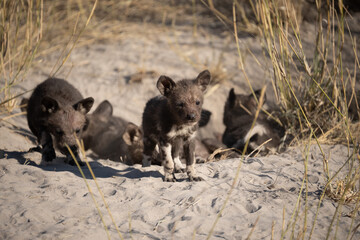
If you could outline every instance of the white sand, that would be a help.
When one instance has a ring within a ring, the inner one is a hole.
[[[225,38],[210,36],[200,36],[195,40],[187,29],[176,32],[155,32],[144,37],[134,36],[112,44],[96,44],[89,47],[76,48],[65,66],[57,77],[66,77],[86,97],[91,96],[95,98],[95,108],[103,99],[108,99],[114,106],[114,114],[140,125],[143,107],[149,98],[158,94],[155,86],[158,76],[145,78],[141,84],[126,84],[126,79],[141,68],[170,76],[176,80],[183,77],[194,78],[204,67],[200,66],[196,69],[175,51],[171,41],[178,40],[181,54],[193,58],[197,57],[200,62],[216,62],[220,53],[224,54],[223,66],[233,78],[206,98],[204,107],[214,112],[209,126],[201,130],[200,136],[215,136],[223,131],[222,114],[224,104],[229,88],[235,85],[239,92],[246,92],[246,82],[236,67],[237,62],[236,49],[233,43],[227,45]],[[61,155],[48,166],[40,166],[41,153],[27,153],[28,149],[35,146],[34,139],[27,126],[26,118],[22,116],[0,123],[0,239],[106,239],[107,236],[91,196],[77,167],[66,165]],[[129,166],[107,160],[96,159],[89,150],[88,159],[118,227],[124,239],[206,239],[229,192],[241,160],[233,159],[196,165],[196,169],[205,180],[201,182],[188,182],[185,174],[177,174],[179,182],[167,183],[162,181],[162,168],[158,166],[143,168],[139,165]],[[321,153],[316,146],[311,146],[308,170],[308,194],[299,194],[304,176],[304,148],[291,148],[282,154],[248,159],[242,164],[238,179],[212,235],[212,239],[245,239],[253,228],[252,239],[270,239],[272,235],[278,240],[281,236],[283,227],[288,229],[285,234],[285,239],[301,237],[305,219],[307,228],[305,238],[308,238],[320,198],[325,185]],[[321,204],[312,239],[325,239],[338,203],[326,197]],[[25,83],[15,88],[19,90],[30,89],[46,78],[56,60],[55,54],[39,60]],[[330,238],[346,239],[352,220],[347,216],[355,205],[342,206],[340,216],[335,219]],[[324,151],[328,159],[332,174],[344,164],[349,154],[346,146],[324,146]],[[119,238],[88,170],[83,167],[88,182],[98,202],[111,238]],[[264,73],[249,55],[246,59],[247,71],[255,86],[259,87],[266,83]],[[262,57],[258,43],[252,39],[244,39],[258,56]],[[298,208],[297,221],[293,224],[293,212]],[[360,218],[356,217],[353,227],[360,223]],[[359,230],[353,239],[360,239]],[[307,209],[305,216],[305,198]]]

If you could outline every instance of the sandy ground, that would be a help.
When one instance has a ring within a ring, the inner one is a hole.
[[[167,183],[162,181],[162,168],[158,166],[143,168],[139,165],[131,166],[94,157],[91,152],[87,152],[88,159],[118,228],[125,239],[206,239],[222,207],[240,166],[239,178],[212,234],[212,239],[245,239],[251,233],[251,239],[279,239],[283,233],[286,239],[302,237],[302,226],[306,226],[306,239],[310,233],[325,184],[323,173],[322,156],[317,146],[311,146],[308,173],[308,195],[303,193],[305,147],[292,147],[282,154],[244,159],[231,159],[196,165],[197,170],[204,181],[200,182],[187,182],[185,174],[178,174],[179,182]],[[235,87],[237,92],[245,94],[248,90],[244,77],[237,68],[238,58],[233,38],[225,34],[208,34],[200,31],[196,38],[188,28],[162,29],[145,27],[141,33],[132,35],[116,42],[86,46],[75,48],[69,60],[56,76],[68,79],[86,97],[91,96],[95,98],[95,106],[107,98],[114,106],[114,114],[140,125],[142,111],[148,99],[158,94],[155,84],[159,75],[167,75],[176,80],[196,77],[201,70],[215,66],[221,58],[221,65],[229,78],[225,83],[209,90],[203,107],[213,112],[211,123],[199,132],[200,137],[217,137],[224,129],[222,118],[223,106],[230,88]],[[35,145],[35,140],[28,128],[26,118],[21,116],[0,123],[0,239],[106,239],[107,236],[93,200],[77,167],[66,165],[61,155],[48,166],[40,165],[41,155],[37,153],[28,153],[28,149]],[[48,76],[57,59],[59,52],[48,56],[39,58],[23,83],[15,87],[19,92],[33,88]],[[312,239],[325,239],[338,203],[326,198],[321,204],[312,235]],[[360,218],[356,217],[353,223],[349,215],[355,205],[347,205],[342,207],[340,216],[335,218],[329,237],[341,239],[348,234],[350,228],[360,223]],[[261,68],[250,54],[245,54],[246,71],[255,89],[268,83],[269,99],[273,99],[265,66]],[[347,146],[323,146],[332,174],[344,164],[349,156]],[[89,172],[85,166],[83,171],[98,203],[111,238],[119,238]],[[250,49],[264,63],[260,44],[256,39],[245,37],[241,39],[241,50]],[[144,77],[140,83],[128,83],[129,79],[140,70],[155,72]],[[358,230],[352,239],[360,239],[360,234]]]

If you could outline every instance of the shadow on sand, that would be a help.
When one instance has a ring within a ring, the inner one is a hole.
[[[163,177],[161,173],[157,171],[142,171],[132,166],[128,166],[124,169],[115,169],[111,167],[104,165],[97,161],[93,161],[88,163],[89,164],[94,173],[96,178],[108,178],[116,176],[119,177],[123,177],[133,179],[137,179],[150,177],[157,178],[161,178]],[[19,163],[19,164],[32,166],[37,167],[45,171],[62,172],[70,172],[79,177],[83,177],[82,176],[77,166],[73,166],[65,163],[66,157],[58,157],[51,162],[47,165],[39,165],[27,157],[26,158],[27,151],[24,152],[20,151],[10,151],[2,150],[4,156],[9,159],[16,159]],[[86,165],[81,168],[84,174],[87,179],[92,179],[91,173]]]

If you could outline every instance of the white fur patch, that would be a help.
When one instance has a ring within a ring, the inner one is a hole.
[[[172,161],[171,147],[172,148],[171,144],[166,144],[166,145],[161,147],[162,150],[165,156],[162,156],[167,160],[170,162],[171,161],[172,163],[173,159]]]
[[[244,143],[245,143],[250,140],[253,136],[257,134],[261,136],[267,133],[267,130],[263,125],[259,124],[255,124],[254,128],[248,131],[249,132],[245,135],[244,139]]]
[[[178,128],[175,126],[173,126],[171,130],[167,133],[167,137],[171,138],[169,139],[180,136],[186,137],[189,137],[190,139],[195,137],[196,133],[197,132],[192,130],[192,129],[196,123],[189,125],[185,125],[179,128]]]
[[[182,164],[181,160],[180,160],[179,156],[178,156],[174,158],[175,169],[183,169],[184,167]]]
[[[158,144],[156,144],[154,152],[155,151],[158,155],[160,152]]]

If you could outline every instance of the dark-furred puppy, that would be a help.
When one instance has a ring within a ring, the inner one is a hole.
[[[106,100],[99,105],[93,113],[87,115],[88,122],[88,126],[82,135],[85,149],[90,149],[101,158],[106,159],[110,159],[114,161],[119,161],[131,165],[136,164],[141,164],[142,162],[143,145],[142,132],[140,128],[134,124],[123,119],[112,115],[113,111],[112,105]]]
[[[66,146],[68,145],[78,160],[83,165],[79,158],[76,137],[80,138],[83,129],[86,125],[86,120],[85,115],[92,107],[94,100],[92,97],[83,99],[79,91],[66,81],[62,79],[53,78],[49,78],[37,86],[28,101],[27,112],[27,117],[29,128],[37,138],[40,145],[41,145],[42,161],[48,162],[53,160],[56,156],[53,144],[63,154],[67,156],[69,163],[73,165],[75,163],[70,154]]]
[[[175,82],[170,78],[166,76],[160,76],[157,83],[157,87],[162,95],[153,98],[148,101],[144,110],[142,122],[144,137],[144,151],[143,166],[147,166],[151,164],[151,159],[156,151],[156,147],[158,147],[164,168],[164,181],[176,181],[174,171],[181,171],[184,169],[180,160],[179,153],[182,146],[186,162],[186,171],[190,181],[199,181],[202,179],[196,174],[195,165],[195,145],[194,138],[198,128],[198,124],[200,120],[203,101],[203,95],[210,81],[211,76],[209,71],[205,70],[198,75],[196,79],[190,80],[183,80]]]
[[[267,140],[271,139],[271,141],[266,144],[260,149],[263,153],[267,153],[268,151],[275,152],[278,148],[285,133],[285,130],[276,121],[267,118],[267,115],[261,111],[253,128],[251,131],[251,128],[257,108],[257,102],[252,94],[249,95],[235,94],[234,89],[231,89],[227,100],[225,104],[223,121],[226,128],[222,140],[227,147],[235,148],[242,151],[247,141],[249,141],[248,150],[247,152],[250,152],[258,147]],[[254,92],[259,100],[260,95],[260,90]],[[264,96],[264,104],[266,100],[266,96]]]
[[[196,162],[199,163],[204,163],[209,155],[208,149],[205,149],[205,148],[201,142],[200,138],[197,135],[195,138],[195,153]],[[198,124],[199,128],[204,127],[209,123],[212,113],[206,109],[202,109],[201,114],[200,120]],[[159,153],[158,148],[151,160],[151,165],[162,165],[162,160]],[[184,154],[181,148],[180,150],[180,159],[184,159]]]

